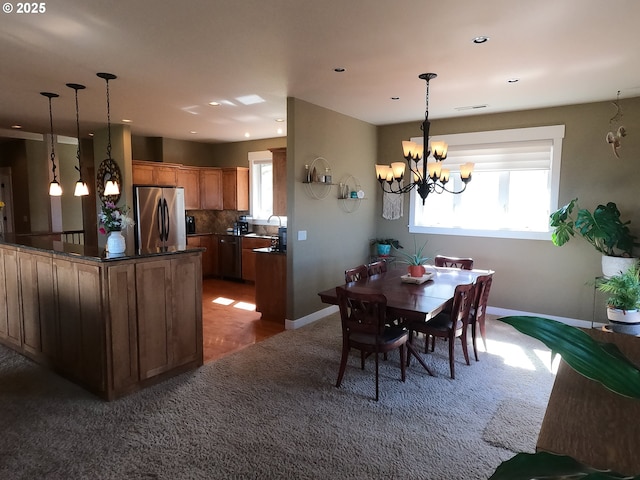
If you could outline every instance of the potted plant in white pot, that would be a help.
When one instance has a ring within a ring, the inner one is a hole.
[[[610,328],[615,332],[636,335],[640,335],[640,268],[636,262],[624,272],[602,280],[597,283],[597,288],[601,291],[608,294],[607,305],[607,315],[610,322]]]
[[[424,265],[431,259],[431,257],[423,255],[424,250],[428,242],[428,238],[419,249],[414,235],[414,253],[411,254],[399,251],[397,252],[400,257],[399,261],[408,265],[409,275],[412,277],[422,277],[425,273]]]
[[[603,276],[608,277],[625,271],[638,260],[633,255],[633,248],[639,245],[628,227],[630,221],[623,222],[620,218],[620,213],[615,202],[610,202],[605,205],[599,204],[593,212],[578,206],[576,198],[550,215],[550,226],[554,228],[552,235],[552,242],[558,246],[564,245],[576,234],[581,236],[603,255],[602,260]]]

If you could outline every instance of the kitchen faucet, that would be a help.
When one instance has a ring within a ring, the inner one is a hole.
[[[271,219],[271,218],[276,217],[278,218],[279,224],[279,228],[282,227],[281,217],[278,215],[272,215],[268,218],[267,223],[270,223]]]

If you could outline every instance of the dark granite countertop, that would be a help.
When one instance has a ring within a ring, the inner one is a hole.
[[[22,248],[50,253],[55,253],[70,257],[99,262],[119,261],[124,260],[166,255],[204,251],[204,248],[194,247],[186,247],[182,248],[174,247],[167,247],[166,249],[144,250],[140,249],[136,250],[133,245],[128,245],[124,254],[114,255],[109,255],[104,248],[101,248],[96,245],[83,245],[67,243],[56,240],[50,236],[36,236],[5,234],[0,240],[0,244],[7,244]]]

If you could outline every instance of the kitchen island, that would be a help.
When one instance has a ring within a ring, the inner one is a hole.
[[[0,343],[46,366],[103,398],[111,400],[161,381],[169,377],[202,365],[202,297],[201,248],[167,249],[160,251],[135,251],[131,245],[122,256],[110,256],[96,246],[66,244],[47,237],[6,237],[0,241]]]

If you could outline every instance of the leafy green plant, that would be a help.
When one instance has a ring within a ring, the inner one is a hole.
[[[640,369],[630,362],[614,344],[598,342],[580,329],[546,318],[531,316],[510,316],[497,319],[511,325],[521,332],[543,342],[551,351],[553,356],[560,354],[565,362],[578,373],[601,384],[612,392],[631,398],[640,399]],[[640,475],[636,476],[625,476],[612,471],[601,471],[583,464],[568,456],[552,454],[545,452],[538,452],[534,454],[520,453],[499,466],[489,480],[527,480],[536,478],[553,479],[640,479]]]
[[[623,273],[601,280],[597,284],[597,288],[601,291],[608,294],[607,305],[612,308],[623,310],[633,310],[640,309],[640,269],[637,263]]]
[[[628,226],[631,221],[621,222],[620,213],[615,202],[610,202],[605,205],[598,205],[592,213],[586,209],[579,208],[576,198],[550,215],[550,226],[554,228],[552,235],[552,242],[557,246],[561,246],[567,243],[575,234],[579,234],[599,252],[609,256],[624,256],[629,257],[633,256],[633,248],[638,245]]]
[[[432,257],[422,255],[428,242],[428,238],[420,248],[418,248],[416,238],[414,235],[414,253],[410,254],[405,252],[397,252],[400,257],[399,261],[408,265],[423,265],[427,263]],[[397,250],[395,246],[393,247]]]

